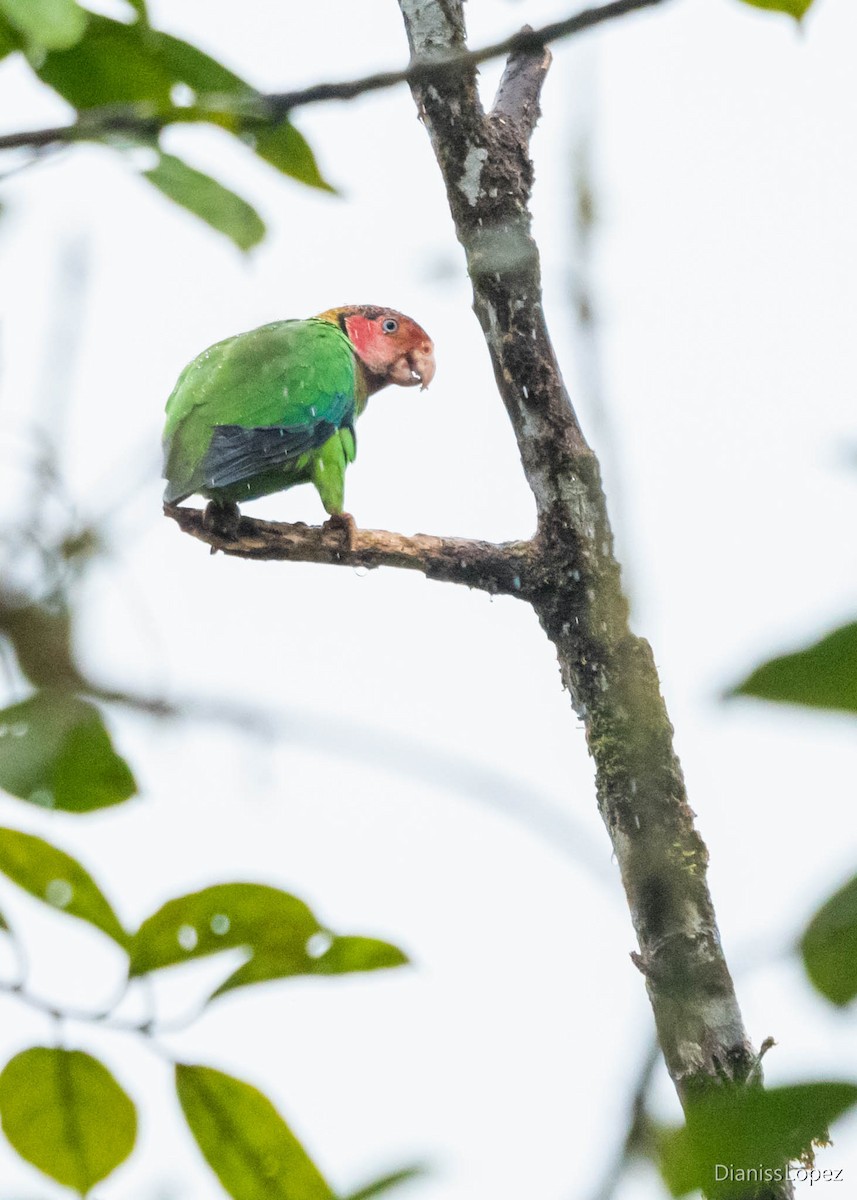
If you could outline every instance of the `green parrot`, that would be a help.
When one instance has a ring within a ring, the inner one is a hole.
[[[373,394],[389,384],[427,387],[435,374],[434,343],[417,323],[395,310],[368,305],[334,308],[310,319],[278,321],[221,341],[198,355],[182,372],[166,406],[164,440],[165,503],[173,506],[193,494],[200,494],[224,510],[235,510],[236,502],[250,500],[306,482],[313,482],[332,523],[354,523],[344,511],[344,472],[356,453],[354,423]]]

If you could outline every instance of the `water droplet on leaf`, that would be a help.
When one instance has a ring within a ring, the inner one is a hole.
[[[210,922],[210,926],[213,933],[218,936],[223,936],[229,931],[231,924],[229,917],[221,912],[213,915]]]
[[[333,937],[328,931],[318,931],[309,938],[306,944],[306,951],[309,957],[315,959],[319,959],[324,956],[333,944]]]
[[[198,943],[198,935],[196,929],[192,926],[186,924],[179,927],[177,934],[177,939],[180,946],[183,950],[189,952],[195,949]]]
[[[45,890],[45,898],[48,903],[57,908],[64,909],[68,906],[73,897],[73,889],[71,884],[67,880],[59,879],[55,879],[48,883]]]

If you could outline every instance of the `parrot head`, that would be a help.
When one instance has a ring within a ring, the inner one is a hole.
[[[328,310],[319,315],[319,319],[338,324],[353,345],[354,350],[366,373],[368,390],[371,394],[390,384],[406,387],[420,385],[424,391],[435,375],[434,343],[421,327],[410,318],[393,309],[367,305],[357,305]]]

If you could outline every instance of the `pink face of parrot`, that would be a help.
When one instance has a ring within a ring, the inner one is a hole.
[[[325,319],[334,318],[345,332],[369,375],[369,389],[374,392],[390,383],[406,387],[420,385],[425,390],[435,375],[434,343],[416,322],[395,310],[370,306],[352,306],[322,314]]]

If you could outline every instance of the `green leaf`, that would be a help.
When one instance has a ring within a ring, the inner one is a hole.
[[[800,949],[808,975],[818,990],[836,1005],[844,1006],[857,995],[857,876],[831,897],[813,917],[800,942]]]
[[[262,240],[266,231],[264,223],[254,208],[240,197],[212,178],[196,170],[174,156],[162,154],[158,166],[142,173],[151,183],[172,200],[203,220],[216,230],[226,235],[242,250],[247,251]]]
[[[414,1164],[374,1179],[357,1190],[340,1199],[343,1200],[370,1200],[413,1180],[423,1178],[429,1174],[428,1168],[423,1164]]]
[[[84,35],[87,25],[87,14],[75,0],[0,0],[0,10],[31,45],[50,50],[62,50],[77,44]]]
[[[137,1120],[134,1104],[106,1067],[87,1053],[54,1047],[36,1047],[21,1052],[10,1061],[0,1075],[0,1118],[5,1135],[19,1155],[56,1181],[85,1195],[129,1156],[135,1144]]]
[[[744,2],[754,7],[781,12],[791,16],[798,20],[802,18],[811,6],[813,0],[744,0]]]
[[[41,78],[79,110],[104,105],[149,101],[155,107],[171,106],[171,90],[176,83],[184,83],[199,97],[227,96],[250,99],[259,97],[258,91],[228,68],[192,44],[150,28],[142,18],[130,26],[92,13],[85,38],[68,50],[51,52],[37,70]],[[182,161],[164,155],[159,166],[146,176],[172,199],[223,232],[246,251],[264,236],[264,224],[251,206],[218,183],[186,166]],[[328,191],[334,190],[322,176],[309,144],[288,120],[252,135],[241,135],[240,113],[213,113],[189,107],[176,120],[204,120],[218,124],[250,144],[257,154],[284,174],[308,186]],[[0,0],[4,3],[26,3],[30,0]]]
[[[257,154],[284,174],[309,186],[330,192],[336,191],[322,176],[312,150],[303,135],[286,119],[280,124],[259,132],[250,141]]]
[[[405,955],[393,945],[373,939],[353,936],[337,937],[323,929],[310,909],[298,898],[270,886],[247,883],[219,884],[168,902],[142,925],[132,940],[130,970],[133,977],[229,949],[242,948],[251,956],[217,988],[210,999],[239,987],[292,976],[341,974],[400,966],[408,961]]]
[[[829,634],[806,649],[776,658],[760,666],[733,690],[732,694],[752,696],[772,701],[857,713],[857,623],[852,623]]]
[[[116,754],[98,709],[90,703],[66,693],[42,691],[25,701],[0,711],[0,787],[20,798],[41,806],[72,812],[87,812],[121,803],[136,793],[135,780],[126,762]]]
[[[813,1143],[826,1144],[829,1124],[857,1102],[857,1085],[828,1082],[777,1088],[765,1092],[758,1088],[748,1090],[724,1089],[708,1095],[688,1109],[686,1127],[663,1133],[661,1144],[661,1170],[666,1183],[674,1197],[699,1189],[714,1200],[729,1200],[747,1197],[748,1183],[773,1183],[783,1179],[790,1160],[811,1159]]]
[[[240,77],[194,45],[168,34],[159,31],[152,34],[153,42],[174,81],[183,82],[199,94],[215,95],[220,94],[240,94],[257,95],[256,91]]]
[[[81,690],[84,683],[74,662],[72,643],[71,615],[67,607],[50,608],[44,605],[33,604],[17,607],[0,607],[0,630],[13,645],[20,669],[29,681],[37,687],[50,687]]]
[[[78,44],[67,50],[49,53],[37,70],[38,76],[78,110],[99,106],[150,101],[154,105],[168,105],[173,81],[160,55],[157,39],[141,20],[129,25],[91,13],[86,35]]]
[[[185,83],[200,97],[233,96],[251,99],[260,97],[258,90],[219,62],[186,41],[158,32],[157,38],[163,60],[175,80]],[[277,125],[243,137],[257,154],[284,174],[309,186],[332,192],[333,188],[321,175],[312,150],[306,140],[286,118]],[[239,118],[229,119],[225,114],[217,118],[217,123],[237,134],[240,128]]]
[[[99,929],[123,948],[127,948],[129,938],[110,904],[84,867],[69,855],[38,837],[8,828],[0,828],[0,870],[16,884],[49,905],[85,921]]]
[[[306,958],[306,944],[312,936],[320,932],[318,921],[307,906],[296,897],[272,887],[247,883],[233,883],[212,886],[170,901],[144,922],[132,939],[130,972],[134,976],[213,954],[230,948],[268,946],[273,942]]]
[[[0,61],[11,53],[22,48],[21,38],[0,12]]]
[[[313,959],[313,973],[327,975],[370,971],[408,965],[409,958],[398,948],[386,942],[366,937],[352,936],[334,936],[329,947]]]
[[[177,1093],[189,1127],[203,1155],[233,1200],[333,1200],[333,1192],[300,1143],[270,1101],[251,1085],[210,1068],[179,1063],[176,1068]]]
[[[259,96],[257,90],[225,66],[191,44],[159,31],[156,35],[161,56],[173,79],[191,89],[194,101],[201,101],[196,107],[187,107],[182,114],[183,119],[210,122],[238,136],[241,129],[240,105],[234,103],[236,98],[253,100]],[[235,111],[230,111],[227,103],[218,111],[211,104],[219,97],[231,98]]]
[[[271,939],[254,947],[252,957],[221,984],[212,994],[211,1000],[235,988],[282,978],[304,975],[334,975],[396,967],[407,964],[409,960],[401,951],[388,943],[360,937],[337,937],[326,931],[320,931],[302,945],[291,945]]]

